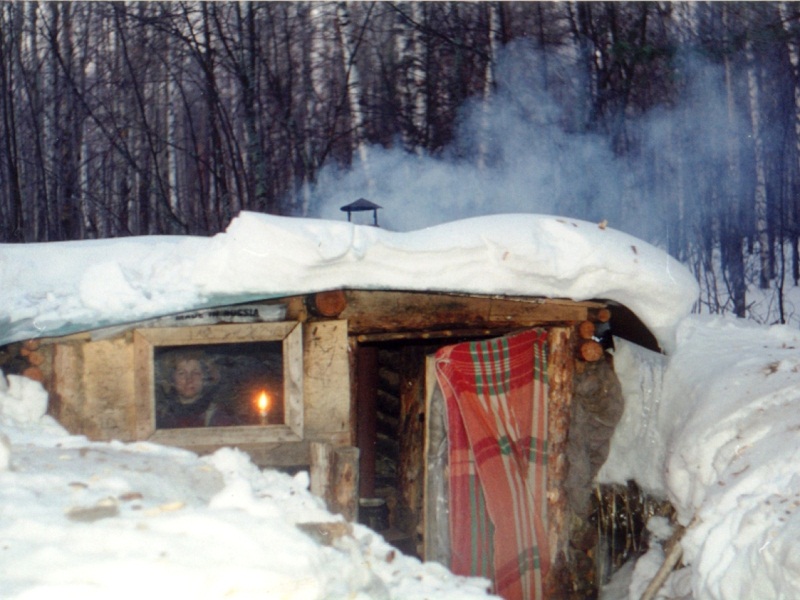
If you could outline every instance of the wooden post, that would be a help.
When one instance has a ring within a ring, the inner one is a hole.
[[[327,501],[329,494],[331,475],[331,456],[334,448],[329,444],[320,442],[310,442],[310,489],[311,493]]]
[[[566,564],[569,538],[568,507],[568,499],[564,487],[569,467],[566,454],[567,438],[570,424],[571,404],[573,389],[574,359],[575,354],[574,350],[573,329],[564,327],[553,327],[548,334],[549,355],[548,362],[549,397],[548,406],[548,467],[547,471],[548,523],[548,540],[550,555],[550,568],[545,581],[545,598],[561,598],[565,592],[564,585],[564,568]]]
[[[342,447],[334,449],[333,458],[333,466],[332,470],[333,480],[331,484],[331,494],[332,499],[331,508],[333,512],[341,514],[349,521],[356,521],[358,517],[359,495],[359,449],[354,447]]]
[[[324,500],[328,509],[334,513],[341,514],[349,521],[355,521],[358,517],[359,453],[358,448],[348,446],[336,448],[327,443],[311,442],[310,447],[310,468],[311,492]]]

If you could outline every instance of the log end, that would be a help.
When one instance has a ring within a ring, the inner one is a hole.
[[[579,347],[579,355],[582,360],[589,362],[594,362],[600,360],[604,354],[603,346],[598,342],[593,340],[584,340]]]
[[[313,313],[320,316],[333,318],[341,314],[347,306],[347,299],[344,290],[331,290],[314,294],[311,299],[311,308]]]
[[[581,339],[589,340],[594,336],[596,328],[593,322],[587,320],[582,322],[578,326],[578,332]]]

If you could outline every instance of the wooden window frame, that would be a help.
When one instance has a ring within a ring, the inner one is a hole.
[[[134,348],[136,431],[137,439],[186,448],[200,448],[303,441],[304,419],[302,325],[298,321],[280,322],[135,329],[133,333]],[[154,349],[163,346],[189,346],[221,344],[240,344],[266,341],[281,341],[283,362],[284,424],[165,429],[157,429],[155,415],[155,374]]]

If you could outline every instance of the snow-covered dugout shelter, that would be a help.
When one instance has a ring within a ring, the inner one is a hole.
[[[521,597],[523,587],[555,598],[593,583],[575,553],[590,554],[580,522],[586,517],[591,485],[623,406],[606,343],[612,334],[667,353],[674,346],[674,325],[692,309],[698,286],[689,272],[665,253],[640,240],[598,224],[553,216],[503,215],[471,219],[406,233],[347,223],[241,213],[224,233],[211,238],[159,237],[3,246],[0,253],[0,369],[41,379],[50,396],[50,413],[71,432],[96,440],[149,440],[205,453],[227,445],[247,451],[258,466],[310,470],[312,490],[350,519],[358,514],[405,551],[447,563],[455,572],[491,577],[503,598]],[[178,382],[178,364],[196,371],[179,375],[201,380],[202,421],[186,421]]]

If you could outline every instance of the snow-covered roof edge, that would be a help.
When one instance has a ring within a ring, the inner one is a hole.
[[[210,237],[150,236],[103,240],[0,246],[0,344],[27,338],[57,335],[201,308],[337,288],[375,289],[536,296],[577,300],[606,299],[626,305],[643,321],[668,353],[674,346],[674,326],[691,311],[699,286],[689,270],[661,250],[628,234],[580,220],[540,215],[518,214],[477,217],[404,233],[344,222],[281,217],[242,211],[223,233]]]

